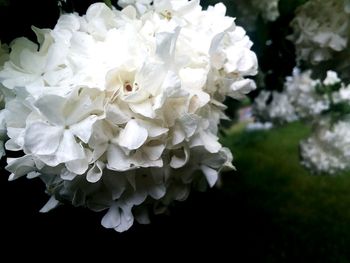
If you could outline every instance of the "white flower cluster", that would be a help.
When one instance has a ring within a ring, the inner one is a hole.
[[[254,115],[263,121],[273,122],[278,123],[291,122],[297,120],[298,118],[296,114],[295,109],[289,100],[287,94],[274,91],[273,92],[265,91],[261,91],[254,101],[253,107]]]
[[[293,71],[293,75],[286,78],[283,92],[275,92],[262,91],[255,100],[254,105],[254,109],[256,114],[265,120],[271,120],[278,123],[289,122],[299,119],[313,119],[320,115],[323,112],[329,109],[331,101],[335,103],[350,101],[350,85],[345,85],[338,77],[337,73],[333,71],[327,71],[327,76],[323,81],[312,79],[310,70],[302,72],[296,67]],[[339,83],[340,87],[339,90],[333,90],[330,94],[319,92],[317,88],[321,85],[326,86],[334,85]]]
[[[340,119],[336,121],[332,120],[332,115],[326,114],[321,114],[328,110],[335,113],[332,109],[332,105],[350,105],[350,85],[345,85],[338,77],[337,73],[329,70],[326,77],[323,81],[319,80],[315,80],[311,78],[311,71],[300,72],[300,69],[294,69],[293,76],[287,77],[284,90],[282,93],[264,91],[259,94],[254,103],[255,112],[264,120],[280,123],[293,121],[299,119],[311,121],[314,126],[311,137],[300,142],[302,162],[307,168],[316,173],[328,173],[333,174],[342,170],[350,169],[350,123],[347,117],[347,112],[339,112]]]
[[[254,7],[255,7],[266,21],[274,21],[280,16],[278,8],[279,0],[251,0],[253,8]]]
[[[257,57],[250,49],[252,44],[242,28],[235,25],[233,18],[225,16],[226,8],[222,3],[203,11],[197,0],[160,0],[155,1],[120,1],[125,8],[121,11],[109,8],[101,3],[91,5],[84,16],[73,14],[62,15],[53,30],[33,28],[40,46],[23,37],[12,42],[10,57],[0,72],[0,80],[6,93],[5,121],[8,140],[5,145],[8,151],[23,151],[24,155],[19,158],[8,158],[7,170],[11,172],[10,181],[25,175],[30,178],[39,177],[46,183],[48,194],[53,196],[41,211],[46,212],[61,202],[70,202],[76,206],[85,206],[95,211],[109,210],[102,220],[102,226],[125,232],[133,223],[135,218],[142,223],[148,223],[147,211],[152,207],[157,214],[163,212],[172,200],[186,200],[193,182],[199,187],[215,185],[221,169],[232,168],[232,156],[228,149],[222,147],[217,136],[219,120],[225,117],[223,110],[225,97],[241,98],[255,87],[254,81],[244,77],[257,74]],[[136,8],[126,3],[136,3]]]
[[[316,64],[322,61],[329,60],[332,56],[334,52],[342,51],[348,47],[350,32],[350,0],[331,0],[327,1],[321,0],[310,0],[298,8],[295,18],[292,20],[291,25],[293,29],[293,34],[288,38],[293,41],[296,47],[296,51],[297,59],[307,61],[313,64]]]
[[[302,164],[314,172],[319,173],[326,173],[333,174],[340,171],[350,169],[350,123],[348,119],[347,121],[340,121],[331,127],[328,122],[322,121],[319,125],[311,137],[301,142],[300,144],[302,160]]]

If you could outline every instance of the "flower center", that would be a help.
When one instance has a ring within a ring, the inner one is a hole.
[[[161,14],[162,16],[168,20],[171,20],[172,18],[172,13],[168,10],[164,10]]]
[[[129,82],[125,82],[124,84],[124,88],[127,92],[131,92],[133,89],[133,85]]]

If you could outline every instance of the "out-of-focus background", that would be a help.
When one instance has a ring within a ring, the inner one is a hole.
[[[342,170],[331,173],[324,172],[318,173],[302,164],[300,143],[312,135],[320,119],[309,119],[297,118],[293,121],[275,121],[271,115],[266,116],[260,112],[255,116],[254,100],[262,90],[283,92],[285,85],[286,77],[292,75],[293,68],[311,69],[319,75],[313,77],[323,80],[327,70],[338,70],[333,62],[309,63],[296,58],[296,46],[287,38],[294,33],[290,23],[295,17],[296,11],[308,0],[276,0],[278,15],[270,17],[263,10],[258,1],[224,0],[229,15],[237,17],[236,24],[243,25],[254,44],[253,48],[259,59],[260,72],[256,79],[258,89],[242,102],[229,99],[227,113],[232,119],[223,123],[221,134],[221,143],[230,148],[234,154],[234,164],[237,170],[222,174],[221,185],[204,193],[192,192],[187,202],[175,203],[170,210],[170,215],[153,216],[151,225],[136,225],[123,234],[99,227],[101,215],[82,208],[75,208],[65,205],[47,214],[38,213],[47,198],[41,181],[23,179],[7,182],[8,172],[1,170],[0,185],[1,214],[0,219],[0,239],[3,244],[1,253],[8,253],[14,258],[20,255],[19,251],[29,247],[29,254],[40,257],[42,251],[52,251],[52,256],[72,253],[76,255],[103,254],[118,259],[118,255],[126,255],[131,259],[142,256],[144,260],[151,260],[165,253],[169,259],[186,253],[200,257],[208,255],[218,259],[225,256],[229,262],[244,262],[252,260],[259,262],[350,262],[350,172]],[[55,0],[42,1],[0,0],[0,41],[9,44],[14,38],[22,36],[34,39],[35,35],[30,28],[32,24],[41,28],[54,27],[60,12]],[[83,0],[62,1],[64,11],[74,10],[82,14],[93,1]],[[219,1],[200,1],[204,8]],[[346,81],[346,75],[339,70],[339,75]],[[5,159],[0,167],[5,167]]]

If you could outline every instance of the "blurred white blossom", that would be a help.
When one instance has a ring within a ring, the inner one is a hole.
[[[305,140],[300,143],[302,162],[309,169],[316,173],[327,173],[332,174],[346,169],[350,169],[350,124],[349,120],[346,120],[338,122],[332,126],[326,121],[320,122],[310,138]]]
[[[292,76],[287,77],[284,86],[284,90],[281,92],[275,92],[262,91],[254,101],[254,110],[256,115],[263,119],[280,123],[293,121],[299,119],[308,119],[310,120],[317,119],[321,113],[329,109],[331,103],[348,102],[350,101],[350,85],[345,85],[334,71],[327,71],[327,77],[322,81],[311,77],[311,71],[309,70],[302,72],[297,68],[295,68]],[[339,89],[326,91],[318,90],[337,84],[339,85]]]
[[[280,16],[278,8],[279,0],[251,0],[252,4],[252,6],[256,8],[261,14],[263,18],[267,21],[274,21]]]
[[[343,51],[348,46],[350,34],[350,25],[349,4],[349,0],[331,0],[327,1],[321,0],[312,0],[308,1],[297,9],[295,18],[292,20],[291,25],[293,29],[293,34],[289,36],[289,39],[293,41],[296,47],[296,51],[297,59],[307,61],[313,64],[317,64],[322,61],[329,60],[335,52]]]
[[[300,72],[300,69],[294,69],[293,76],[287,77],[283,92],[279,93],[273,92],[262,91],[255,100],[254,105],[255,112],[262,120],[275,122],[279,123],[288,122],[298,119],[310,121],[313,125],[313,131],[310,137],[300,143],[302,162],[309,169],[316,173],[328,173],[332,174],[350,168],[350,123],[348,118],[350,111],[350,85],[346,85],[338,76],[336,72],[332,71],[327,71],[327,75],[323,81],[311,78],[311,71]]]
[[[44,181],[51,198],[41,211],[45,212],[53,208],[62,201],[68,201],[77,206],[85,206],[95,211],[109,209],[102,221],[102,225],[120,232],[129,229],[135,219],[142,223],[148,223],[148,208],[154,208],[156,213],[164,212],[167,206],[174,200],[185,200],[193,182],[199,187],[214,186],[222,169],[232,168],[232,154],[218,142],[218,125],[221,118],[225,118],[223,111],[226,107],[223,102],[227,96],[242,98],[255,87],[254,82],[246,77],[257,73],[257,57],[250,49],[252,44],[242,28],[235,25],[233,18],[225,16],[226,8],[221,3],[202,11],[199,1],[175,0],[159,1],[118,1],[124,8],[121,12],[100,3],[91,5],[84,16],[73,13],[62,15],[53,30],[32,28],[37,35],[39,46],[25,38],[19,38],[12,43],[10,57],[0,72],[0,80],[7,95],[4,119],[9,139],[6,143],[7,150],[25,152],[22,157],[8,160],[7,170],[11,171],[10,180],[26,175],[30,178],[38,176]]]

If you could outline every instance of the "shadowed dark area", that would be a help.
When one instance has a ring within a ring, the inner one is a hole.
[[[0,228],[1,241],[6,242],[2,249],[14,257],[21,254],[11,254],[12,250],[29,250],[29,254],[37,255],[38,251],[50,251],[56,248],[81,258],[93,255],[111,257],[117,253],[118,257],[126,256],[130,259],[142,258],[142,260],[158,258],[180,258],[185,257],[205,258],[211,256],[217,259],[224,258],[234,262],[244,262],[254,260],[258,262],[350,262],[347,250],[350,239],[350,178],[347,173],[336,177],[310,175],[300,166],[297,153],[298,141],[309,133],[309,129],[298,122],[272,131],[247,133],[240,131],[229,132],[222,142],[233,150],[237,172],[230,172],[223,175],[223,188],[213,189],[205,193],[192,192],[188,200],[181,203],[175,203],[170,209],[171,215],[154,216],[150,225],[135,224],[129,231],[122,233],[104,229],[99,223],[104,213],[95,213],[82,208],[76,208],[66,205],[46,214],[40,214],[38,211],[47,199],[42,183],[38,180],[28,180],[23,178],[13,182],[6,182],[6,173],[2,172],[0,180],[0,198],[2,202],[2,212]]]

